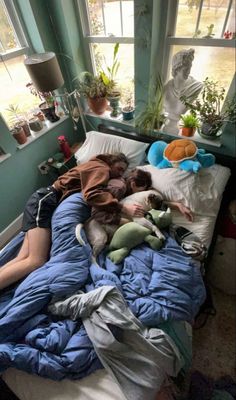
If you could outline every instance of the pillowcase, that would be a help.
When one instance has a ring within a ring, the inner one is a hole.
[[[165,200],[181,202],[192,210],[196,214],[206,216],[216,216],[219,210],[221,200],[225,187],[230,175],[230,169],[216,164],[209,168],[203,168],[196,174],[175,168],[159,169],[151,165],[146,165],[139,168],[150,172],[152,177],[152,184],[153,188],[160,192]]]
[[[98,154],[123,152],[127,156],[129,163],[128,172],[139,165],[144,163],[146,156],[145,152],[149,144],[144,143],[133,140],[107,134],[95,131],[91,131],[86,134],[86,140],[80,148],[75,154],[77,165],[87,161]]]

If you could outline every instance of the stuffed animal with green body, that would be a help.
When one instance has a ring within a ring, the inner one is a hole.
[[[153,235],[153,231],[151,229],[141,225],[137,222],[129,222],[129,223],[122,225],[114,234],[110,244],[109,249],[108,258],[110,258],[113,263],[118,264],[128,255],[131,250],[138,245],[144,242],[148,243],[152,249],[159,250],[163,245],[165,241]],[[158,228],[163,229],[168,227],[171,223],[171,213],[169,207],[166,211],[158,210],[153,209],[148,212],[146,218],[157,226]]]

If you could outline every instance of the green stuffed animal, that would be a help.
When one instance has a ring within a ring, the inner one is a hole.
[[[133,248],[140,244],[144,242],[148,243],[153,250],[159,250],[163,245],[164,241],[161,239],[153,235],[153,231],[146,227],[141,225],[137,222],[130,222],[123,225],[115,232],[113,237],[109,246],[109,250],[108,257],[114,264],[119,264],[129,253]],[[165,211],[157,210],[153,209],[148,212],[147,218],[159,228],[163,229],[168,227],[171,223],[171,213],[169,208]]]

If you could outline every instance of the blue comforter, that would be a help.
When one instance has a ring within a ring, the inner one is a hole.
[[[14,367],[49,378],[59,380],[64,378],[77,379],[86,376],[101,366],[90,341],[87,336],[81,321],[57,320],[48,314],[47,307],[50,301],[68,296],[79,290],[88,291],[103,285],[116,285],[124,296],[133,313],[147,326],[156,326],[166,321],[192,321],[205,297],[205,292],[198,263],[185,255],[173,239],[167,237],[166,245],[161,251],[155,252],[146,245],[142,245],[134,249],[121,265],[114,265],[105,255],[105,251],[99,258],[98,265],[91,262],[91,249],[85,238],[86,246],[78,245],[75,235],[75,228],[78,223],[83,223],[90,214],[90,210],[83,200],[81,194],[74,194],[61,203],[54,214],[52,224],[52,246],[50,259],[44,266],[33,272],[15,288],[10,289],[1,294],[0,301],[0,372],[9,367]],[[4,250],[0,256],[0,266],[16,254],[23,239],[23,234],[19,234]]]

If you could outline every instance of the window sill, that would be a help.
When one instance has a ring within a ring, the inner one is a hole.
[[[134,119],[133,119],[129,121],[124,121],[122,118],[122,114],[120,115],[116,118],[110,116],[110,111],[105,111],[103,114],[99,115],[94,113],[90,111],[88,111],[84,113],[86,116],[90,116],[96,118],[100,118],[104,120],[107,120],[115,122],[120,122],[118,123],[128,126],[133,127],[135,126],[134,121]],[[208,140],[202,137],[196,132],[193,137],[188,138],[198,143],[200,143],[215,147],[221,147],[221,142],[220,138],[215,140]],[[180,138],[186,139],[186,137],[185,136],[181,136],[177,134],[174,134],[166,132],[154,131],[154,132],[158,133],[157,139],[162,140],[166,140],[164,139],[168,137],[177,138],[175,139]]]
[[[27,146],[39,138],[44,135],[52,129],[63,122],[69,118],[70,117],[66,115],[66,116],[59,118],[61,119],[53,123],[49,121],[45,121],[45,127],[41,130],[39,132],[35,132],[31,131],[31,136],[27,137],[27,142],[21,145],[17,145],[17,148],[20,150]]]
[[[163,135],[164,140],[166,136],[170,137],[174,137],[180,139],[180,138],[185,139],[189,139],[195,142],[208,145],[211,146],[217,147],[221,147],[221,139],[209,140],[204,138],[200,136],[198,132],[196,131],[193,137],[188,137],[172,133],[165,132],[161,132],[162,137]],[[157,130],[156,132],[158,132]]]
[[[99,115],[94,113],[90,111],[88,111],[84,112],[84,115],[93,117],[98,118],[115,122],[117,122],[124,125],[132,127],[134,127],[134,119],[127,121],[123,120],[122,114],[121,114],[117,117],[111,117],[110,114],[111,111],[107,110],[104,113]]]
[[[0,156],[0,163],[4,162],[4,161],[10,157],[12,155],[9,153],[5,154],[4,154]]]

